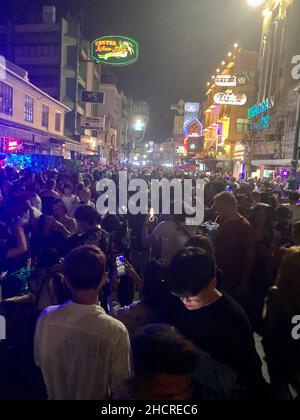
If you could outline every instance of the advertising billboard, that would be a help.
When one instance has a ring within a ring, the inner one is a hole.
[[[91,57],[95,62],[113,66],[122,66],[129,65],[134,63],[138,60],[139,54],[139,46],[138,42],[130,38],[122,36],[109,36],[95,39],[91,45]]]

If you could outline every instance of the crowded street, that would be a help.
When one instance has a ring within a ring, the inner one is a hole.
[[[143,410],[144,414],[198,415],[199,403],[205,401],[291,401],[300,399],[300,28],[300,0],[222,0],[188,0],[185,10],[179,0],[128,2],[127,8],[118,1],[54,2],[15,0],[6,4],[7,13],[0,17],[0,400],[17,401],[101,401],[101,415],[124,415],[131,418]],[[154,412],[139,404],[164,401]],[[232,3],[240,7],[233,12],[238,21],[230,24]],[[210,36],[208,29],[220,19],[220,27]],[[169,405],[177,401],[187,405]]]

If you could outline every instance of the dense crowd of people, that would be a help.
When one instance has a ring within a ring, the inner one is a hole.
[[[0,169],[0,314],[6,321],[6,340],[0,342],[0,399],[100,400],[109,399],[154,400],[237,400],[290,399],[300,395],[300,342],[292,338],[292,318],[300,313],[300,194],[288,189],[287,183],[279,178],[271,180],[238,180],[226,174],[184,173],[156,168],[129,168],[113,166],[98,166],[76,173],[61,173],[53,168],[36,174],[30,169],[19,170],[9,167]],[[187,226],[183,215],[175,214],[173,197],[170,215],[99,214],[96,208],[98,180],[109,178],[118,185],[119,170],[127,170],[129,179],[142,178],[150,184],[151,179],[200,178],[205,182],[205,220],[200,226]],[[262,361],[255,342],[261,336],[269,375],[268,382],[262,372]]]

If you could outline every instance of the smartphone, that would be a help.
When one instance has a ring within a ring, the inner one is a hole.
[[[125,256],[123,255],[118,255],[116,258],[116,263],[117,273],[120,278],[126,274],[125,265]]]

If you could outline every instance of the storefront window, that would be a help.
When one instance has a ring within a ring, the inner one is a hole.
[[[244,119],[237,119],[237,123],[236,130],[237,133],[246,133],[247,131],[248,124],[248,120]]]
[[[55,115],[55,131],[60,132],[61,130],[61,113],[58,113],[58,111]]]
[[[45,105],[43,105],[42,108],[42,127],[43,127],[48,129],[49,125],[49,107]]]
[[[2,113],[11,116],[13,115],[13,88],[5,83],[4,82],[0,82],[0,113]]]

